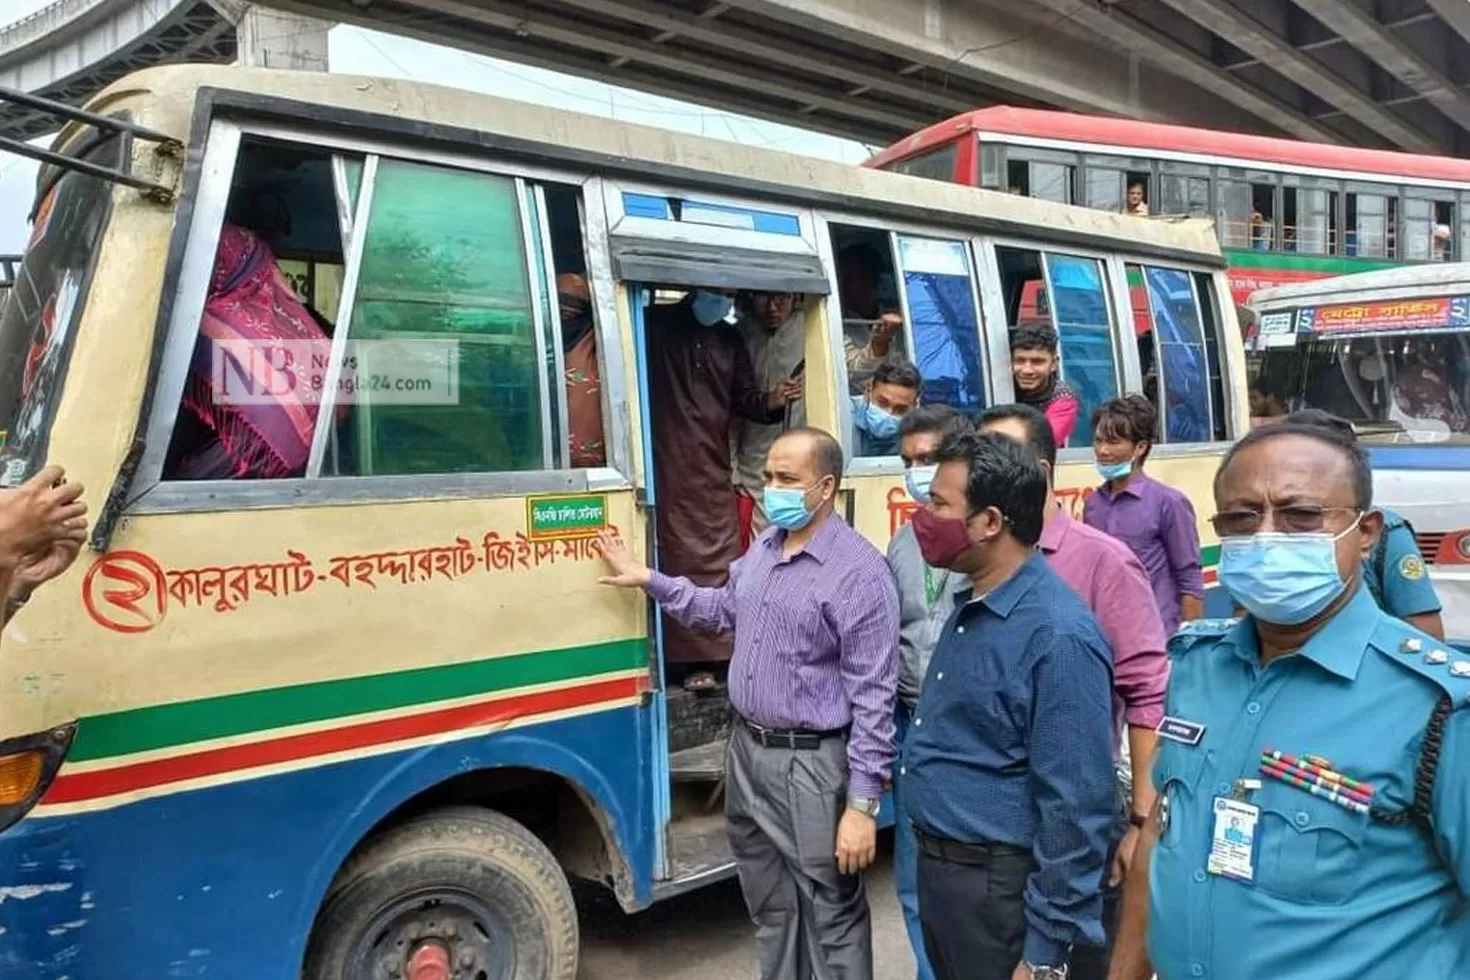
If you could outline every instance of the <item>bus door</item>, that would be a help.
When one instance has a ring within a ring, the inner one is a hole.
[[[664,190],[616,186],[609,182],[603,199],[609,218],[611,263],[631,322],[638,397],[636,425],[641,458],[638,500],[645,528],[644,552],[651,567],[711,587],[722,585],[741,548],[736,494],[729,470],[731,432],[743,421],[731,385],[735,360],[747,342],[738,326],[753,292],[791,293],[808,317],[805,363],[807,422],[830,426],[831,383],[820,304],[830,285],[813,240],[809,215],[755,203],[690,197]],[[650,605],[651,671],[655,687],[650,725],[654,815],[657,823],[656,876],[665,890],[680,890],[733,869],[724,822],[724,757],[732,719],[724,668],[733,650],[733,633],[687,629]],[[757,381],[741,400],[751,415],[765,388]],[[707,431],[729,403],[729,427]]]

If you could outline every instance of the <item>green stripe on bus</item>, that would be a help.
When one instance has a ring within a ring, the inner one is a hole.
[[[1235,268],[1273,269],[1334,274],[1343,274],[1399,267],[1408,264],[1403,262],[1338,256],[1316,256],[1252,250],[1224,250],[1228,265]]]
[[[640,638],[542,652],[495,657],[491,659],[240,693],[191,701],[132,709],[82,719],[68,761],[76,763],[159,749],[290,726],[407,707],[525,686],[566,682],[647,665],[648,641]]]
[[[1202,546],[1201,551],[1201,563],[1203,568],[1209,568],[1218,565],[1220,550],[1220,545],[1210,545]]]

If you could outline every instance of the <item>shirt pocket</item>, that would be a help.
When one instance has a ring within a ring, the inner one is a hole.
[[[1202,812],[1197,802],[1200,780],[1206,759],[1206,752],[1203,748],[1161,739],[1154,763],[1154,779],[1161,795],[1163,828],[1156,846],[1172,849],[1179,845],[1184,836],[1189,814]]]
[[[1267,779],[1253,802],[1261,809],[1257,833],[1256,886],[1277,897],[1302,904],[1333,905],[1342,903],[1355,891],[1360,875],[1362,845],[1370,817],[1273,779]]]

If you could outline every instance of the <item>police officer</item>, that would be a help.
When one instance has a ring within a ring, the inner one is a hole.
[[[1385,523],[1378,542],[1367,559],[1364,575],[1365,583],[1383,610],[1438,638],[1443,638],[1442,606],[1430,579],[1411,524],[1393,509],[1379,506]],[[1356,433],[1350,422],[1321,409],[1304,409],[1289,414],[1283,421],[1295,423],[1323,425],[1334,429],[1356,441]]]
[[[1220,581],[1249,613],[1239,621],[1196,621],[1170,641],[1173,670],[1153,776],[1162,797],[1141,841],[1128,884],[1123,923],[1110,974],[1112,980],[1249,980],[1443,980],[1470,975],[1470,925],[1464,914],[1470,869],[1470,657],[1383,613],[1362,584],[1363,564],[1382,530],[1382,514],[1371,508],[1372,477],[1368,461],[1355,442],[1323,426],[1284,423],[1254,430],[1231,449],[1215,478],[1215,526],[1221,540]]]

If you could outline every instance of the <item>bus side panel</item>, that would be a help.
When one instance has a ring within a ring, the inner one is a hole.
[[[601,808],[633,877],[639,903],[649,901],[653,848],[647,768],[648,716],[642,707],[620,707],[483,737],[373,756],[162,796],[95,812],[30,818],[0,838],[0,866],[10,869],[0,894],[5,906],[0,944],[0,976],[46,980],[87,977],[146,980],[178,975],[293,979],[298,977],[314,916],[332,877],[353,846],[371,827],[413,794],[466,771],[503,766],[538,768],[567,776]]]

